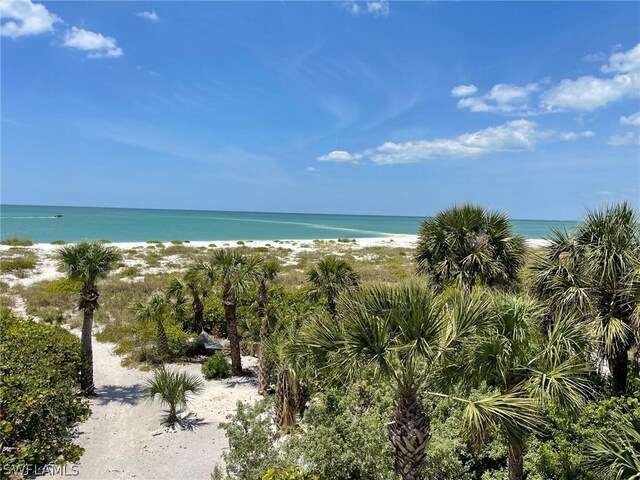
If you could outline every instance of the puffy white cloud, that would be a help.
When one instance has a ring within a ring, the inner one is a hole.
[[[30,0],[0,0],[0,16],[2,23],[0,26],[0,35],[15,38],[22,36],[35,35],[52,32],[54,24],[60,20],[57,16],[49,12],[44,5],[32,3]]]
[[[151,10],[152,11],[141,11],[136,13],[136,15],[142,18],[155,22],[159,19],[155,11]]]
[[[472,84],[468,85],[461,85],[454,87],[451,91],[451,95],[454,97],[463,97],[475,94],[478,89],[475,85]]]
[[[640,126],[640,112],[639,112],[626,116],[622,116],[620,119],[620,124],[622,125],[635,126]]]
[[[559,84],[544,92],[541,98],[541,104],[548,111],[567,109],[591,111],[627,97],[634,97],[640,95],[640,43],[628,51],[613,53],[609,58],[609,62],[601,68],[602,72],[615,74],[611,77],[602,78],[589,75],[580,77],[576,79],[564,79]]]
[[[640,67],[640,43],[631,49],[625,52],[619,52],[612,54],[609,58],[609,63],[601,67],[601,71],[604,73],[627,73],[637,71]]]
[[[334,151],[317,159],[323,161],[350,162],[357,162],[368,160],[373,163],[381,165],[417,163],[423,160],[439,158],[453,158],[476,157],[493,153],[532,150],[540,140],[553,139],[566,141],[595,136],[592,131],[559,133],[551,130],[538,130],[536,122],[522,119],[507,122],[501,125],[487,128],[471,133],[466,133],[455,137],[412,141],[401,143],[387,142],[374,148],[367,149],[360,153],[351,153],[344,151]]]
[[[458,103],[458,108],[466,108],[473,112],[492,112],[507,113],[528,114],[533,113],[530,103],[531,94],[539,89],[537,82],[523,86],[519,86],[510,84],[495,84],[488,93],[482,96],[474,97],[468,97],[460,99]]]
[[[375,0],[373,1],[368,1],[364,2],[352,1],[346,2],[344,5],[349,12],[354,15],[369,14],[369,15],[385,17],[389,15],[390,11],[389,2],[388,0]]]
[[[635,144],[640,144],[640,136],[633,132],[624,132],[626,133],[613,135],[609,137],[608,144],[612,146],[623,146]]]
[[[329,153],[329,154],[317,157],[317,161],[323,161],[343,163],[358,163],[361,158],[362,158],[362,154],[352,154],[346,151],[333,151]]]
[[[88,52],[88,58],[98,58],[109,57],[116,58],[123,55],[122,49],[117,46],[116,40],[112,37],[105,36],[99,33],[73,27],[66,32],[63,45],[68,47],[77,49]]]

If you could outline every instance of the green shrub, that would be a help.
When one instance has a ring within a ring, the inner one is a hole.
[[[347,238],[338,238],[337,241],[341,243],[356,243],[356,241],[355,239]]]
[[[254,248],[254,251],[258,253],[266,253],[269,251],[268,247],[264,246],[259,246]]]
[[[0,385],[0,409],[2,416],[0,422],[0,432],[3,449],[0,459],[0,470],[4,472],[30,465],[41,465],[52,462],[77,462],[84,450],[71,442],[70,430],[88,417],[90,409],[87,402],[79,396],[80,342],[74,335],[60,328],[17,318],[7,310],[0,310]]]
[[[241,246],[245,245],[245,242],[240,240],[236,242],[237,244],[237,245]]]
[[[185,355],[187,351],[188,347],[187,338],[187,334],[181,329],[179,325],[175,324],[168,324],[165,328],[169,349],[171,354],[176,357],[180,357]]]
[[[267,474],[263,478],[263,480],[320,480],[320,477],[305,471],[301,471],[297,466],[293,465],[286,468],[281,467],[271,468],[267,471]]]
[[[26,257],[13,258],[5,260],[0,261],[0,270],[5,271],[10,271],[31,270],[36,268],[37,263],[37,259],[33,257],[26,256]]]
[[[183,243],[183,241],[181,240],[172,240],[169,242],[173,245],[182,245]]]
[[[230,366],[224,355],[219,352],[217,352],[207,359],[202,366],[202,372],[206,379],[217,379],[229,377],[231,372]]]
[[[104,244],[109,244],[114,243],[110,240],[106,239],[102,239],[98,240],[99,243]]]
[[[141,272],[141,271],[140,267],[136,265],[131,265],[133,266],[125,266],[121,272],[122,277],[133,277],[140,276]]]
[[[33,240],[26,238],[19,237],[14,235],[9,235],[0,241],[0,243],[4,245],[15,246],[30,246],[34,245]]]
[[[67,279],[69,278],[65,278],[53,281],[46,284],[42,291],[45,296],[76,294],[81,290],[82,286],[82,282],[77,280]]]
[[[150,244],[162,244],[163,242],[159,240],[149,240],[145,243]]]
[[[55,240],[49,243],[52,245],[66,245],[67,243],[66,241],[62,240]]]

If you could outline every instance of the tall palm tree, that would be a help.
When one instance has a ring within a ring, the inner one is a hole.
[[[80,241],[75,244],[62,247],[56,254],[58,264],[65,272],[70,279],[77,280],[82,283],[78,308],[83,311],[83,322],[81,338],[82,357],[81,378],[81,386],[85,394],[90,395],[94,394],[92,340],[93,313],[99,306],[99,294],[96,281],[107,277],[121,259],[120,251],[115,247],[109,247],[100,242],[94,241]]]
[[[503,395],[516,395],[536,406],[538,416],[542,415],[542,408],[546,402],[551,401],[566,409],[578,409],[584,402],[584,396],[590,391],[585,376],[587,369],[583,359],[589,347],[588,335],[579,323],[569,317],[563,317],[545,328],[543,324],[543,312],[540,306],[527,297],[504,294],[498,294],[493,297],[489,329],[474,342],[467,367],[460,371],[460,376],[469,379],[475,376],[477,383],[499,391]],[[528,437],[536,426],[530,423],[503,423],[498,421],[496,425],[507,442],[509,480],[520,480],[524,479],[524,453]]]
[[[359,277],[349,262],[335,256],[327,256],[316,265],[311,267],[307,271],[307,280],[310,286],[309,293],[313,299],[323,295],[327,300],[329,312],[334,317],[336,313],[336,304],[339,294],[351,287],[358,285],[359,281]]]
[[[534,290],[539,297],[547,301],[554,312],[559,315],[569,312],[582,317],[588,329],[596,333],[600,344],[600,356],[606,358],[612,377],[614,395],[624,395],[627,390],[627,375],[630,349],[638,342],[638,336],[633,327],[638,303],[634,278],[640,256],[640,233],[637,214],[627,202],[588,212],[583,222],[574,233],[555,231],[549,241],[549,245],[542,249],[534,266]]]
[[[437,287],[441,288],[457,279],[469,289],[478,283],[493,287],[507,288],[516,278],[518,270],[523,264],[525,251],[524,238],[515,234],[508,216],[504,213],[488,211],[479,206],[466,204],[441,211],[435,217],[424,220],[419,229],[416,259],[418,273],[430,276]]]
[[[423,408],[419,397],[431,383],[433,375],[446,359],[454,358],[465,341],[475,336],[487,321],[489,303],[478,296],[464,296],[464,306],[455,311],[448,309],[427,286],[414,283],[395,285],[369,285],[344,295],[341,304],[341,321],[337,322],[332,318],[321,317],[308,324],[299,335],[300,359],[307,348],[311,363],[319,360],[321,368],[327,370],[335,368],[342,379],[361,374],[379,378],[390,383],[395,393],[395,406],[388,428],[389,439],[393,447],[396,471],[405,480],[421,479],[423,465],[430,437],[430,420]]]
[[[241,375],[242,371],[239,336],[237,330],[236,312],[238,297],[247,293],[258,277],[261,260],[257,257],[247,255],[238,249],[221,249],[213,252],[207,260],[201,263],[198,267],[212,285],[219,284],[222,292],[222,304],[224,309],[228,335],[230,343],[230,349],[232,364],[232,371],[234,375]]]
[[[190,296],[195,327],[198,332],[204,331],[204,302],[209,293],[211,286],[208,278],[197,265],[189,267],[182,278],[176,278],[171,281],[167,290],[167,294],[178,303],[186,301],[186,296]]]
[[[258,316],[261,322],[260,329],[260,340],[261,344],[260,351],[258,377],[258,394],[264,395],[269,384],[269,380],[271,376],[271,363],[265,350],[266,343],[268,342],[271,332],[267,309],[268,293],[270,284],[274,282],[280,270],[280,263],[275,259],[269,259],[261,263],[258,274],[258,294],[257,298]]]
[[[138,301],[133,304],[132,311],[136,319],[142,322],[151,322],[155,323],[156,329],[156,344],[157,354],[160,360],[166,360],[170,355],[166,331],[164,327],[164,323],[171,310],[171,305],[166,295],[159,293],[155,293],[149,297],[146,301]]]

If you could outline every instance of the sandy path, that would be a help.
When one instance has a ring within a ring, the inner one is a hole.
[[[221,381],[205,381],[206,390],[190,403],[189,410],[196,413],[204,421],[193,431],[183,431],[179,429],[176,433],[166,433],[159,423],[164,412],[159,405],[151,405],[141,396],[145,380],[152,374],[134,369],[125,368],[120,365],[121,358],[113,353],[113,344],[94,342],[94,375],[98,397],[90,400],[92,413],[88,421],[79,427],[79,436],[76,442],[86,449],[77,467],[79,474],[75,478],[90,480],[140,479],[145,480],[165,479],[176,480],[208,480],[215,464],[220,462],[223,450],[228,446],[224,431],[217,427],[234,408],[238,400],[253,401],[258,398],[252,378],[233,378]],[[173,366],[194,373],[200,373],[200,366],[196,364],[182,364]],[[255,358],[243,357],[243,368],[255,366]]]

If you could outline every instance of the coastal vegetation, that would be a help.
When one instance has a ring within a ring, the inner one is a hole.
[[[635,478],[640,472],[640,238],[637,214],[626,203],[588,212],[574,232],[555,231],[545,245],[531,249],[512,229],[508,216],[473,205],[456,206],[424,221],[418,233],[417,247],[362,247],[350,241],[317,241],[296,246],[282,241],[259,247],[240,244],[203,247],[153,244],[125,251],[93,241],[60,247],[56,256],[67,277],[2,289],[2,296],[23,302],[26,314],[72,327],[82,323],[82,348],[57,327],[7,316],[11,322],[48,329],[74,343],[69,359],[79,373],[65,386],[72,391],[65,401],[84,405],[78,389],[91,394],[91,333],[100,280],[101,309],[96,313],[97,341],[111,341],[128,366],[153,369],[145,394],[167,405],[167,424],[180,422],[180,409],[207,384],[253,375],[261,401],[239,404],[223,425],[230,446],[211,478],[256,480],[261,478],[534,480]],[[198,362],[195,376],[171,364],[179,361]],[[87,415],[81,408],[61,428],[65,431]],[[80,451],[67,455],[51,450],[62,461],[71,461]],[[73,308],[79,292],[82,321]],[[8,371],[8,377],[30,373]],[[217,353],[207,353],[213,343]]]

